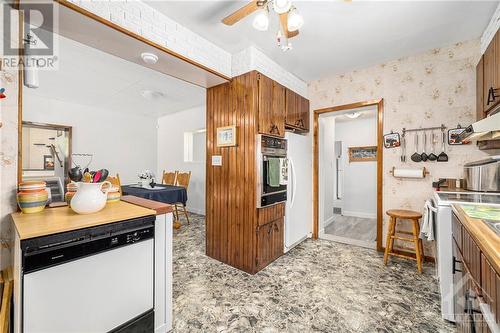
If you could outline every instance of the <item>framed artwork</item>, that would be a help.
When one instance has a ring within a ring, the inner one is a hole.
[[[237,141],[237,130],[236,126],[227,126],[225,127],[221,127],[217,128],[217,147],[225,147],[236,146],[237,144],[236,139]]]
[[[376,161],[377,159],[377,146],[362,146],[360,147],[350,147],[348,148],[349,152],[349,162],[361,162]]]
[[[384,135],[384,147],[387,148],[395,148],[400,146],[400,134],[398,133],[392,133]]]
[[[54,170],[54,159],[52,155],[44,155],[44,170]]]
[[[468,144],[471,142],[470,141],[466,139],[462,141],[463,140],[460,140],[459,136],[465,129],[466,128],[456,127],[458,128],[450,129],[448,131],[448,144],[451,145],[457,145]]]

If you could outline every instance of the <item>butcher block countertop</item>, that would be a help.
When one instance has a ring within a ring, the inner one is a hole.
[[[90,227],[141,217],[152,215],[156,215],[157,211],[122,201],[117,202],[108,203],[104,209],[96,213],[85,215],[80,215],[72,211],[68,206],[56,208],[47,208],[41,212],[32,214],[24,214],[20,212],[11,214],[17,232],[21,240],[75,230]]]
[[[477,244],[498,273],[500,273],[500,237],[485,223],[479,218],[474,218],[468,215],[463,206],[470,206],[465,204],[453,204],[452,206],[453,210],[462,224],[476,242]],[[489,208],[485,204],[484,208]],[[498,209],[498,207],[492,209]]]
[[[174,210],[172,205],[143,198],[135,196],[130,195],[126,195],[121,197],[121,200],[129,203],[137,205],[154,210],[156,211],[156,215],[160,215],[173,212],[173,210]]]

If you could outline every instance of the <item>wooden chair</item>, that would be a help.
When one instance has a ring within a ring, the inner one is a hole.
[[[422,273],[422,266],[424,258],[424,255],[422,239],[419,238],[420,230],[419,220],[423,215],[415,211],[395,209],[396,210],[388,210],[387,213],[390,217],[386,242],[386,246],[384,256],[384,264],[387,265],[389,255],[412,259],[417,261],[417,268],[419,273]],[[414,243],[414,249],[409,248],[405,248],[405,250],[415,250],[415,257],[399,253],[395,253],[393,249],[394,240],[398,240],[411,243]],[[396,230],[397,218],[412,221],[412,232]],[[410,235],[413,237],[404,237],[396,236],[396,233]]]
[[[189,184],[191,174],[190,170],[189,172],[183,173],[177,173],[176,181],[176,185],[179,186],[184,187],[187,191]],[[176,217],[177,215],[177,220],[179,220],[179,216],[178,209],[182,209],[185,216],[187,220],[188,224],[190,223],[187,211],[185,205],[179,202],[174,204],[175,211]]]
[[[178,172],[179,171],[171,172],[166,172],[164,169],[162,177],[162,184],[169,185],[175,185],[176,183]]]
[[[115,174],[117,175],[115,177],[111,176],[109,176],[105,179],[110,182],[113,186],[118,187],[121,196],[122,195],[123,195],[121,186],[121,182],[120,179],[119,174]]]

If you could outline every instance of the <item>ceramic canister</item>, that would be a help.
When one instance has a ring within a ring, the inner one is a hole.
[[[36,191],[21,191],[17,194],[17,198],[18,204],[22,212],[27,214],[32,213],[36,213],[44,210],[48,200],[48,195],[47,190],[43,189]]]
[[[107,195],[107,202],[109,203],[116,202],[120,201],[121,195],[119,191],[111,192],[110,190]]]

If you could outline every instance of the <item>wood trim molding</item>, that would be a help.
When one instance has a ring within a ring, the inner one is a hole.
[[[313,117],[313,229],[312,235],[314,240],[318,238],[319,230],[319,115],[326,113],[335,112],[358,108],[368,106],[377,106],[377,242],[377,251],[382,252],[383,250],[382,244],[383,226],[383,150],[383,119],[384,103],[383,99],[373,100],[353,103],[314,110]]]
[[[52,0],[55,2],[67,8],[77,12],[83,15],[109,27],[144,43],[161,51],[169,54],[177,58],[193,65],[197,67],[213,74],[225,80],[231,81],[231,78],[208,67],[192,60],[163,46],[157,44],[112,22],[109,21],[89,11],[70,2],[66,0]]]

